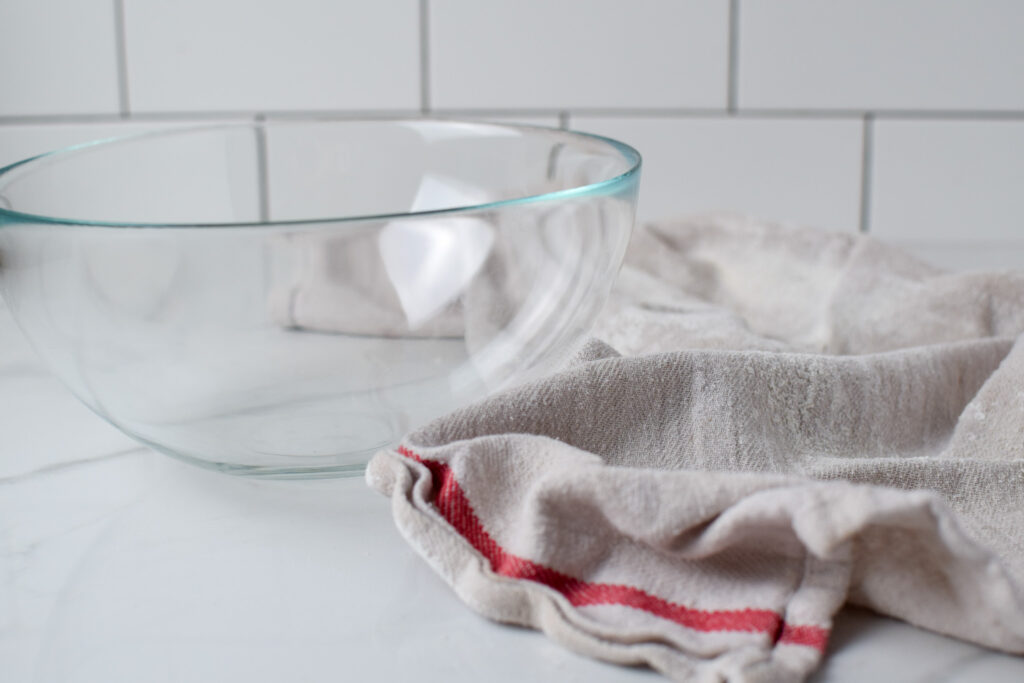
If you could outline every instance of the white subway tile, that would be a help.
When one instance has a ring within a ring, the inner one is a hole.
[[[152,122],[130,122],[126,121],[112,123],[36,124],[0,125],[0,167],[43,153],[57,150],[77,144],[120,136],[144,133],[172,127],[199,125],[200,121],[166,123]]]
[[[419,52],[418,5],[416,0],[390,0],[386,2],[338,2],[331,0],[293,0],[289,2],[254,2],[243,0],[142,0],[126,4],[128,68],[132,109],[138,111],[204,111],[315,109],[419,109]]]
[[[256,220],[259,207],[255,137],[235,134],[229,143],[190,137],[150,152],[161,155],[161,162],[140,173],[130,154],[123,147],[117,164],[97,164],[103,176],[88,178],[89,182],[50,182],[56,188],[45,198],[31,192],[27,197],[19,195],[17,182],[6,198],[0,197],[0,204],[25,212],[98,220],[190,223],[210,221]],[[0,165],[81,143],[171,129],[188,128],[212,122],[180,121],[169,122],[132,122],[83,124],[0,125]],[[222,119],[216,123],[238,123]],[[245,173],[245,163],[252,168]]]
[[[433,107],[692,107],[720,108],[726,106],[728,3],[724,0],[700,2],[668,2],[661,0],[527,0],[492,2],[473,0],[432,0],[429,12],[430,84]]]
[[[1004,270],[1008,269],[1019,270],[1024,269],[1024,240],[1014,240],[978,243],[965,240],[961,242],[951,243],[940,243],[896,240],[884,240],[895,246],[899,247],[923,260],[940,267],[955,271],[978,270]]]
[[[743,2],[740,10],[739,99],[740,107],[892,109],[1024,109],[1024,48],[1024,4],[1016,0],[832,0],[776,0],[772,2]]]
[[[113,6],[112,0],[3,0],[0,4],[0,115],[18,116],[48,114],[113,113],[119,109]]]
[[[796,120],[736,118],[599,118],[572,116],[571,128],[606,135],[636,147],[643,157],[638,219],[655,219],[711,210],[734,210],[768,218],[840,230],[857,230],[859,219],[859,187],[861,152],[861,123],[854,120]]]
[[[870,225],[871,232],[886,239],[924,241],[931,243],[978,243],[1024,239],[1024,121],[880,121],[875,122]]]

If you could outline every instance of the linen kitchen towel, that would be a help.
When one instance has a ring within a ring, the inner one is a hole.
[[[650,666],[679,681],[800,681],[823,657],[833,614],[848,601],[935,631],[1013,653],[1024,654],[1024,340],[1024,274],[1010,272],[950,274],[865,237],[768,224],[734,216],[713,215],[645,226],[635,236],[615,293],[591,340],[567,368],[445,416],[409,435],[398,449],[377,453],[367,472],[368,483],[391,498],[395,522],[407,540],[475,611],[499,621],[533,627],[577,651],[611,662]]]

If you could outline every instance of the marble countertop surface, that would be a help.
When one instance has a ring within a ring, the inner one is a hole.
[[[343,681],[538,681],[594,683],[665,680],[650,671],[603,664],[571,653],[532,631],[493,624],[470,612],[405,544],[391,522],[387,501],[368,489],[361,479],[306,481],[254,481],[207,472],[166,458],[136,444],[85,409],[40,366],[0,305],[0,680],[7,682],[88,683]],[[1024,659],[989,651],[856,609],[839,614],[825,663],[813,682],[1024,682]]]

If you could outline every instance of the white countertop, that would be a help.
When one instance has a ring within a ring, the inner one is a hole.
[[[0,680],[8,682],[82,683],[345,681],[539,681],[591,683],[664,680],[652,672],[603,664],[568,652],[536,632],[489,623],[465,608],[403,541],[392,524],[387,501],[368,489],[361,479],[279,482],[238,479],[184,465],[135,444],[84,408],[40,367],[0,304]],[[813,682],[1024,682],[1024,658],[999,654],[857,610],[845,610],[837,620],[825,664]]]

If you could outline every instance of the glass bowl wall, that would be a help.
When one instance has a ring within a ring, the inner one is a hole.
[[[0,289],[21,328],[56,375],[91,409],[131,436],[162,451],[199,464],[243,474],[326,476],[359,472],[374,450],[393,444],[408,430],[455,407],[555,366],[589,328],[608,295],[632,230],[640,158],[632,148],[606,139],[552,129],[412,119],[408,121],[284,121],[181,129],[89,144],[28,160],[0,170]]]

